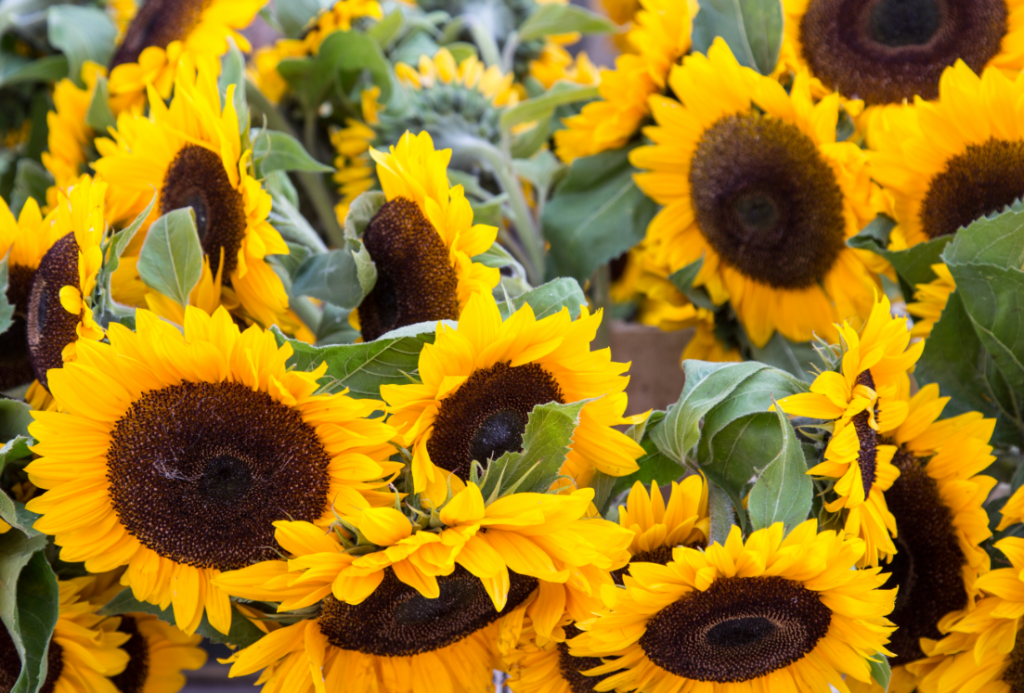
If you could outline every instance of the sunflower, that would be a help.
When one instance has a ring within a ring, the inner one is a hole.
[[[1019,73],[1024,64],[1024,3],[1020,0],[916,0],[910,3],[899,0],[784,0],[784,40],[779,61],[796,71],[806,70],[826,88],[853,98],[863,99],[867,105],[898,104],[918,97],[935,100],[940,90],[940,78],[944,69],[959,61],[975,71],[991,66],[1011,74]]]
[[[371,146],[376,137],[376,133],[369,125],[349,117],[346,121],[346,126],[330,132],[330,139],[337,155],[334,161],[336,171],[331,178],[338,184],[338,192],[341,198],[335,207],[335,213],[339,224],[344,225],[351,204],[359,195],[372,189],[375,185],[375,176],[369,154]]]
[[[568,643],[573,657],[615,657],[587,674],[608,676],[594,687],[596,691],[623,690],[791,691],[823,691],[831,685],[845,691],[842,675],[870,682],[870,669],[866,658],[888,653],[884,646],[893,627],[885,617],[892,609],[896,591],[879,589],[885,580],[879,569],[851,570],[864,551],[863,541],[830,531],[818,533],[814,519],[796,526],[785,539],[782,522],[753,533],[744,544],[739,527],[733,527],[725,544],[702,549],[679,547],[668,564],[633,563],[623,589],[603,589],[607,609],[590,622],[578,624],[585,632]]]
[[[108,677],[121,673],[128,662],[129,656],[121,647],[129,637],[115,630],[116,621],[95,614],[96,606],[79,598],[79,593],[93,578],[86,577],[58,582],[59,593],[58,616],[47,652],[47,675],[38,690],[59,693],[86,691],[93,693],[119,693]],[[4,625],[0,623],[0,690],[11,691],[18,677],[22,666],[18,652],[12,639]]]
[[[188,206],[193,208],[202,248],[214,274],[219,273],[222,255],[224,264],[224,285],[232,289],[245,314],[263,326],[286,321],[289,300],[281,280],[267,261],[266,255],[290,253],[287,245],[267,220],[272,198],[248,172],[249,151],[243,151],[230,87],[222,109],[215,74],[202,66],[198,71],[180,70],[174,98],[168,107],[153,93],[148,118],[138,113],[121,113],[113,139],[102,138],[95,141],[101,157],[93,166],[110,183],[109,219],[128,220],[143,212],[157,190],[157,199],[148,222],[175,209]]]
[[[248,26],[268,0],[146,0],[128,25],[123,40],[111,58],[109,88],[111,106],[115,113],[130,110],[142,111],[146,104],[148,87],[153,86],[163,100],[169,99],[179,65],[182,61],[201,62],[219,66],[219,58],[229,50],[229,38],[245,53],[252,49],[248,40],[238,31]]]
[[[716,40],[707,55],[692,54],[673,70],[668,82],[682,103],[656,95],[649,101],[658,126],[644,129],[655,144],[632,150],[631,163],[645,171],[634,176],[640,189],[664,206],[647,228],[647,242],[663,274],[671,273],[704,258],[693,285],[705,287],[716,305],[729,301],[755,346],[764,346],[776,330],[795,342],[809,341],[815,332],[834,338],[833,323],[843,318],[867,315],[879,283],[866,263],[871,254],[848,248],[845,243],[875,216],[876,190],[868,178],[864,153],[852,142],[836,142],[836,125],[842,100],[833,94],[815,105],[806,73],[797,76],[789,95],[776,81],[739,66],[723,40]]]
[[[636,53],[617,57],[614,70],[600,70],[599,101],[586,105],[578,115],[565,119],[566,129],[555,132],[556,155],[568,164],[577,158],[624,146],[634,136],[650,113],[649,96],[664,93],[671,66],[690,49],[691,15],[687,0],[640,0],[643,8],[636,16],[634,26],[625,38],[636,49]]]
[[[364,339],[370,341],[393,329],[420,322],[447,319],[456,320],[472,296],[482,294],[490,295],[500,278],[499,270],[473,262],[471,258],[490,249],[498,233],[495,227],[473,223],[473,212],[462,186],[450,186],[446,172],[452,150],[435,150],[430,135],[425,132],[416,135],[406,133],[389,153],[371,150],[370,154],[377,164],[377,174],[387,201],[369,222],[361,238],[376,266],[377,282],[358,308],[358,318]]]
[[[457,63],[451,53],[445,48],[441,48],[432,59],[424,54],[420,56],[417,68],[404,63],[397,63],[394,70],[400,81],[418,91],[442,85],[455,86],[477,92],[494,106],[499,107],[515,105],[518,100],[518,93],[514,88],[512,75],[503,73],[497,66],[486,67],[476,56],[470,56]]]
[[[48,139],[47,151],[42,153],[41,159],[44,166],[54,178],[55,183],[48,193],[48,206],[53,207],[56,203],[59,189],[69,187],[83,172],[88,159],[88,148],[94,136],[92,129],[86,124],[86,117],[98,77],[104,73],[103,68],[91,62],[85,62],[82,71],[82,78],[86,85],[84,89],[77,87],[71,79],[64,78],[54,86],[53,96],[54,110],[47,113]]]
[[[41,518],[34,523],[37,530],[55,535],[64,561],[83,562],[91,573],[128,565],[121,583],[131,587],[137,599],[173,608],[178,627],[192,634],[205,611],[212,626],[226,633],[232,619],[227,595],[211,583],[219,573],[273,556],[273,521],[287,517],[321,523],[333,521],[332,506],[384,484],[378,480],[398,470],[389,460],[394,430],[373,417],[380,409],[380,402],[350,399],[347,395],[313,395],[324,368],[308,373],[286,369],[292,350],[287,344],[278,349],[273,334],[253,326],[241,333],[223,307],[211,315],[190,306],[185,312],[184,333],[145,310],[136,311],[137,333],[112,323],[108,343],[80,343],[77,361],[51,373],[52,392],[67,413],[38,412],[31,428],[39,458],[26,468],[32,482],[49,491],[28,504]]]
[[[896,521],[887,506],[885,493],[901,472],[892,462],[898,448],[881,438],[882,432],[895,430],[907,420],[909,391],[908,371],[922,354],[923,341],[911,346],[909,330],[905,320],[891,317],[889,300],[882,296],[859,334],[848,322],[839,327],[845,349],[841,364],[841,373],[826,371],[816,377],[809,392],[783,398],[777,403],[787,414],[834,422],[834,428],[822,463],[809,470],[808,474],[836,480],[833,487],[836,498],[824,506],[830,512],[846,511],[846,531],[866,541],[865,564],[876,565],[879,556],[890,557],[897,551],[889,535],[896,535]]]
[[[539,81],[545,89],[549,89],[558,81],[566,81],[587,86],[595,86],[600,84],[601,80],[600,70],[591,62],[585,50],[578,53],[575,58],[559,43],[549,40],[542,49],[539,57],[529,63],[530,75]]]
[[[950,296],[956,289],[956,284],[947,266],[941,262],[930,266],[937,278],[929,283],[917,285],[914,295],[915,302],[907,304],[907,311],[916,318],[911,334],[915,337],[928,338],[935,324],[941,317]]]
[[[203,638],[198,635],[189,635],[149,614],[138,613],[120,616],[117,631],[130,637],[121,647],[131,657],[124,671],[111,679],[119,693],[178,693],[187,682],[181,671],[199,669],[207,660],[206,652],[199,647]]]
[[[268,691],[279,690],[286,678],[301,691],[312,688],[306,667],[300,683],[287,673],[308,655],[321,662],[328,688],[343,675],[340,668],[360,673],[347,684],[361,691],[489,691],[492,670],[499,665],[497,647],[499,620],[517,623],[528,617],[547,638],[560,637],[555,631],[565,610],[578,616],[587,615],[601,586],[612,584],[607,572],[623,563],[630,535],[612,523],[587,516],[593,493],[590,488],[563,495],[524,493],[503,497],[486,506],[479,489],[471,482],[439,510],[439,532],[421,529],[395,508],[362,508],[351,516],[356,534],[377,545],[377,552],[347,552],[338,532],[327,533],[308,523],[278,522],[278,541],[292,555],[289,561],[270,561],[221,576],[219,583],[234,594],[252,599],[286,599],[280,609],[298,608],[322,600],[320,619],[295,625],[288,634],[273,634],[236,656],[232,677],[267,667]],[[316,650],[308,650],[311,636],[317,641]],[[429,672],[429,680],[419,680],[418,672]]]
[[[886,128],[872,142],[877,150],[870,154],[872,175],[893,199],[893,211],[897,224],[892,233],[892,247],[902,248],[951,234],[981,217],[998,212],[1024,195],[1024,174],[1020,173],[1024,157],[1024,130],[1015,114],[1016,105],[1024,98],[1024,75],[1018,74],[1011,79],[997,68],[987,68],[980,78],[964,63],[959,62],[942,74],[937,102],[926,102],[918,98],[913,105],[887,113]]]
[[[138,7],[135,0],[106,0],[106,11],[108,15],[114,23],[117,30],[117,36],[116,41],[119,43],[123,40],[128,28],[138,11]]]

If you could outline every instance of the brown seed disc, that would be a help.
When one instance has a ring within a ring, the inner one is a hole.
[[[120,64],[138,62],[139,56],[148,47],[166,48],[172,41],[185,39],[191,31],[200,21],[203,10],[209,5],[211,0],[146,0],[129,25],[121,45],[113,56],[108,69],[112,70]]]
[[[0,622],[0,693],[10,693],[14,686],[21,672],[22,664],[15,645],[5,625]],[[59,644],[51,640],[48,651],[47,662],[47,675],[40,689],[40,693],[53,693],[55,685],[63,670],[63,649]]]
[[[1010,686],[1010,693],[1024,693],[1024,635],[1018,631],[1014,648],[1009,656],[1009,664],[1002,677],[1002,681]]]
[[[377,279],[375,286],[359,306],[359,319],[364,340],[371,341],[391,330],[416,323],[448,319],[457,320],[459,316],[458,278],[449,258],[449,250],[431,223],[412,200],[397,198],[384,204],[370,222],[362,236],[362,240],[376,267]]]
[[[721,578],[704,592],[696,590],[656,614],[647,624],[646,630],[639,642],[646,655],[658,666],[678,676],[698,681],[722,683],[748,681],[786,667],[807,655],[827,633],[831,620],[831,612],[822,602],[818,594],[797,582],[778,577]]]
[[[35,272],[34,268],[8,263],[8,284],[6,294],[8,304],[14,307],[12,323],[8,330],[0,335],[0,392],[25,385],[31,382],[34,378],[27,338],[27,316],[30,291]]]
[[[129,640],[120,647],[129,655],[128,664],[123,672],[110,679],[120,693],[143,693],[149,670],[149,649],[146,639],[139,631],[135,619],[130,616],[123,616],[118,631],[130,635]]]
[[[574,657],[569,654],[570,647],[564,642],[559,642],[557,646],[559,657],[559,670],[563,679],[567,682],[572,693],[595,693],[595,686],[608,676],[587,676],[581,673],[602,665],[602,659],[594,657]],[[565,627],[566,641],[581,634],[581,632],[573,623]]]
[[[391,568],[386,570],[384,579],[371,596],[358,605],[349,605],[329,596],[323,602],[323,610],[319,620],[321,631],[335,647],[383,657],[401,657],[432,652],[454,644],[489,625],[524,602],[538,585],[536,579],[510,572],[510,585],[507,603],[502,612],[496,611],[480,580],[459,565],[451,575],[437,577],[441,595],[435,599],[425,598],[413,588],[398,580]]]
[[[900,103],[917,95],[929,100],[937,98],[940,78],[944,69],[961,59],[977,74],[998,53],[1007,29],[1008,13],[1005,0],[811,0],[799,28],[802,55],[813,75],[829,87],[848,97],[862,99],[869,105]]]
[[[51,369],[63,367],[62,351],[67,345],[77,340],[77,329],[80,319],[80,315],[69,313],[61,304],[59,294],[64,285],[79,288],[78,259],[79,250],[73,234],[69,233],[56,242],[43,257],[33,279],[29,298],[27,322],[27,340],[35,376],[44,387],[48,386],[47,372]]]
[[[537,405],[552,402],[563,402],[561,391],[554,377],[536,363],[513,367],[507,362],[496,364],[490,368],[475,371],[457,390],[442,401],[427,447],[432,462],[439,467],[454,473],[462,480],[468,479],[473,459],[484,464],[491,459],[496,459],[506,452],[516,452],[521,449],[523,436],[530,412]]]
[[[855,429],[859,441],[858,462],[862,476],[862,481],[865,499],[869,495],[877,474],[877,450],[879,443],[878,433],[869,425],[869,413],[865,410],[850,419]],[[873,389],[875,385],[870,370],[865,370],[857,378],[854,384],[865,385]]]
[[[701,232],[723,261],[749,277],[777,289],[804,289],[824,279],[845,247],[845,223],[842,192],[832,170],[810,138],[793,125],[777,119],[750,113],[723,117],[706,130],[699,141],[692,160],[689,177],[694,215]]]
[[[329,506],[329,458],[314,428],[303,421],[299,412],[272,399],[269,394],[234,382],[184,382],[143,394],[115,425],[107,457],[111,502],[123,526],[144,545],[168,559],[200,568],[235,569],[275,557],[274,520],[316,521]]]

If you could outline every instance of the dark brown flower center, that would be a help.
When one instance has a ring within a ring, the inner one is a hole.
[[[1002,677],[1002,681],[1010,686],[1010,693],[1024,693],[1024,634],[1018,631],[1014,648],[1009,656],[1009,664]]]
[[[14,307],[12,323],[8,330],[0,335],[0,392],[30,383],[34,378],[27,338],[27,316],[30,291],[35,269],[17,264],[8,263],[8,284],[6,294],[8,304]]]
[[[899,588],[894,610],[889,617],[898,627],[887,647],[898,656],[892,660],[893,665],[904,665],[925,657],[920,647],[920,637],[939,639],[943,636],[936,625],[943,616],[967,606],[968,597],[963,581],[962,571],[965,561],[953,522],[953,513],[941,498],[936,481],[928,475],[922,461],[909,452],[900,449],[894,457],[894,464],[900,469],[900,476],[884,494],[889,509],[895,518],[899,532],[894,541],[898,551],[887,569],[892,573],[883,589]]]
[[[358,605],[348,605],[329,596],[323,601],[323,609],[319,622],[321,631],[335,647],[383,657],[401,657],[432,652],[454,644],[489,625],[521,604],[536,589],[536,579],[510,572],[510,585],[507,603],[502,613],[497,611],[480,580],[460,566],[451,575],[438,577],[440,595],[435,599],[426,598],[413,588],[399,581],[390,568],[386,570],[384,579],[371,596]]]
[[[247,221],[243,196],[231,183],[220,157],[212,151],[202,146],[189,144],[184,146],[174,158],[164,178],[160,201],[162,215],[179,208],[191,207],[195,214],[197,230],[203,249],[209,260],[212,273],[216,274],[223,250],[225,269],[223,275],[226,282],[237,264],[237,257],[246,233]]]
[[[691,200],[696,220],[707,241],[726,263],[753,279],[778,289],[805,289],[823,280],[845,247],[845,223],[842,193],[831,168],[810,138],[792,124],[753,113],[723,117],[704,132],[694,154],[689,175]]]
[[[778,577],[721,578],[705,591],[695,590],[655,615],[649,622],[639,643],[648,658],[658,666],[678,676],[699,681],[720,683],[748,681],[785,667],[807,656],[827,633],[831,620],[831,612],[816,592],[809,590],[799,583]]]
[[[43,257],[32,281],[27,313],[27,340],[35,376],[44,386],[48,386],[47,372],[51,369],[63,367],[62,352],[67,345],[77,340],[77,327],[81,317],[65,310],[60,301],[60,290],[65,286],[80,288],[78,269],[78,247],[73,234],[69,233],[56,242]]]
[[[851,98],[862,98],[868,105],[899,103],[916,95],[929,99],[937,99],[940,78],[944,69],[961,59],[977,74],[998,53],[1007,29],[1007,10],[1005,0],[811,0],[799,28],[802,53],[813,74],[829,87]]]
[[[604,680],[607,676],[587,676],[582,673],[603,664],[601,659],[594,657],[574,657],[569,654],[570,647],[564,642],[559,642],[557,646],[559,657],[559,670],[563,679],[568,683],[571,693],[594,693],[596,685]],[[582,633],[573,623],[565,627],[566,641],[577,636]]]
[[[149,671],[150,657],[149,649],[146,639],[139,630],[135,619],[130,616],[122,616],[118,631],[130,635],[130,639],[120,647],[130,656],[125,670],[110,679],[120,693],[143,693]]]
[[[0,622],[0,693],[10,693],[14,686],[21,672],[22,664],[15,645],[4,624]],[[38,693],[54,693],[55,685],[63,670],[63,649],[56,641],[50,640],[47,658],[47,675]]]
[[[276,557],[272,522],[285,519],[311,521],[319,519],[329,504],[329,457],[315,430],[294,409],[272,399],[270,395],[235,382],[184,382],[143,394],[116,423],[107,455],[111,502],[125,528],[151,550],[174,561],[198,567],[231,570]]]
[[[145,0],[127,29],[123,42],[114,55],[109,66],[111,70],[121,64],[138,62],[139,56],[148,47],[166,48],[174,40],[184,40],[192,30],[200,21],[203,10],[210,4],[212,0]]]
[[[971,144],[964,152],[949,159],[943,171],[933,177],[921,207],[920,216],[923,231],[931,238],[952,234],[979,218],[999,211],[1024,196],[1024,141],[1010,141],[990,139],[982,145]]]
[[[449,258],[449,250],[440,236],[415,202],[404,198],[397,198],[384,204],[367,226],[361,238],[376,266],[377,274],[376,285],[359,306],[359,317],[363,339],[370,341],[391,330],[415,323],[447,319],[457,320],[459,315],[458,278]]]
[[[507,362],[476,371],[452,394],[443,400],[427,446],[431,461],[440,468],[453,472],[463,480],[468,479],[473,459],[486,465],[487,460],[496,459],[506,452],[518,452],[522,447],[522,439],[530,413],[536,405],[552,402],[563,402],[561,391],[553,376],[536,363],[513,367]]]
[[[862,481],[865,499],[869,496],[877,474],[877,450],[879,442],[878,434],[870,425],[869,421],[870,415],[868,411],[864,411],[850,418],[859,440],[858,463],[862,477]],[[861,373],[854,382],[858,385],[865,385],[873,389],[875,385],[870,371],[866,370]],[[874,412],[877,416],[877,404]]]

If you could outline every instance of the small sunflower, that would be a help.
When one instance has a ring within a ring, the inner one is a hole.
[[[251,44],[239,31],[250,24],[268,0],[146,0],[126,28],[123,40],[111,58],[109,88],[111,106],[116,114],[129,109],[142,110],[147,102],[147,88],[153,86],[164,100],[170,97],[179,64],[184,61],[218,63],[220,58],[229,50],[229,37],[243,53],[251,51]]]
[[[1009,75],[1019,73],[1024,64],[1024,2],[1019,0],[916,0],[784,0],[784,39],[780,61],[796,71],[805,69],[826,88],[863,101],[870,106],[901,103],[919,96],[930,100],[938,97],[943,70],[959,61],[978,72],[988,66],[1005,71]]]
[[[371,150],[370,155],[377,163],[377,175],[387,201],[369,222],[360,239],[376,265],[377,283],[358,308],[358,318],[364,340],[370,341],[393,329],[420,322],[448,319],[457,320],[472,296],[485,293],[488,297],[500,278],[500,271],[474,262],[470,259],[493,246],[497,231],[496,227],[473,223],[473,211],[461,185],[451,187],[446,173],[452,150],[435,150],[430,135],[425,132],[416,135],[406,133],[389,153]]]
[[[870,153],[871,175],[892,198],[896,226],[893,230],[892,245],[898,249],[955,233],[978,218],[1000,211],[1024,195],[1024,126],[1016,114],[1016,105],[1024,99],[1024,74],[1018,72],[1011,78],[995,67],[986,68],[980,78],[962,61],[942,73],[937,102],[915,99],[915,104],[885,113],[885,128],[874,137],[872,144],[876,150]]]
[[[530,75],[539,81],[548,90],[558,81],[566,81],[582,85],[591,86],[599,85],[601,81],[600,71],[591,61],[585,50],[578,53],[575,58],[559,43],[549,41],[543,48],[539,56],[530,63]]]
[[[93,166],[110,183],[109,219],[128,220],[144,211],[156,189],[158,197],[148,222],[175,209],[192,206],[202,247],[213,274],[219,273],[222,259],[224,264],[224,285],[232,289],[245,315],[264,326],[286,321],[289,300],[283,284],[265,256],[290,253],[287,244],[267,220],[272,198],[248,172],[249,151],[243,151],[230,87],[222,109],[216,77],[210,70],[202,67],[197,72],[183,69],[179,73],[174,97],[168,107],[153,92],[149,117],[134,112],[121,114],[112,140],[104,138],[95,141],[102,156]]]
[[[66,693],[85,691],[92,693],[119,693],[117,689],[108,677],[117,675],[125,669],[129,656],[121,647],[129,637],[115,630],[116,621],[96,614],[97,606],[79,599],[79,593],[93,578],[86,577],[58,582],[59,594],[58,617],[47,652],[47,674],[39,690]],[[22,666],[18,652],[5,626],[0,623],[0,690],[12,691]]]
[[[914,295],[915,302],[907,304],[907,312],[916,318],[911,333],[915,337],[928,338],[935,324],[941,317],[950,296],[956,289],[955,281],[945,264],[940,263],[930,266],[937,278],[929,283],[917,285]]]
[[[630,438],[612,427],[633,421],[625,417],[627,377],[622,375],[629,365],[611,361],[610,350],[590,351],[590,345],[601,319],[600,313],[591,316],[583,306],[580,318],[572,322],[567,309],[538,321],[527,303],[503,323],[497,307],[490,296],[473,296],[454,330],[441,325],[434,344],[425,346],[419,357],[420,384],[383,386],[382,395],[392,410],[391,422],[403,433],[405,445],[413,449],[412,472],[415,492],[425,492],[436,502],[445,497],[449,483],[456,489],[468,478],[473,460],[483,463],[508,451],[519,451],[529,414],[536,405],[552,402],[567,403],[598,397],[584,407],[561,473],[573,479],[578,487],[586,486],[596,469],[618,477],[635,471],[643,449]]]
[[[578,115],[565,119],[566,128],[555,132],[556,154],[567,164],[578,158],[623,146],[638,132],[642,123],[650,114],[649,96],[664,93],[671,66],[690,49],[691,16],[688,0],[639,0],[644,8],[637,13],[634,26],[625,38],[637,52],[617,57],[614,70],[600,70],[600,100],[586,105]]]
[[[512,75],[503,73],[497,66],[486,67],[476,56],[470,56],[457,63],[451,53],[445,48],[441,48],[432,59],[424,54],[420,56],[418,66],[414,67],[404,63],[398,63],[395,67],[396,74],[401,81],[417,91],[447,85],[477,92],[494,106],[499,107],[515,105],[518,100],[518,93],[514,88]]]
[[[66,413],[37,412],[31,428],[39,458],[26,468],[32,483],[51,490],[28,503],[31,510],[41,514],[35,529],[55,535],[64,561],[84,561],[88,570],[97,573],[128,565],[122,581],[141,600],[173,608],[178,626],[193,634],[205,610],[212,626],[227,633],[231,614],[227,595],[212,583],[220,571],[236,569],[273,555],[273,522],[286,517],[328,524],[335,518],[330,509],[385,483],[379,480],[398,471],[389,460],[394,429],[371,416],[380,410],[380,402],[314,394],[323,369],[310,373],[286,369],[291,347],[277,347],[273,334],[254,326],[241,333],[222,307],[211,316],[191,306],[185,312],[184,333],[145,310],[136,311],[137,333],[112,323],[107,343],[82,342],[76,361],[50,373],[52,392]]]
[[[44,166],[54,178],[55,183],[48,195],[48,206],[56,205],[57,190],[68,187],[83,174],[88,158],[87,150],[95,134],[86,123],[86,117],[97,79],[103,72],[103,68],[91,62],[86,62],[82,70],[82,78],[86,85],[84,89],[77,87],[71,79],[64,78],[54,86],[53,96],[54,110],[47,113],[48,139],[47,151],[42,153],[41,159]]]
[[[789,95],[778,82],[739,65],[723,41],[717,38],[707,55],[693,54],[673,69],[668,82],[681,102],[655,95],[650,102],[657,125],[644,131],[656,144],[635,149],[630,156],[634,165],[646,171],[635,176],[639,188],[664,206],[647,228],[647,242],[663,272],[671,273],[704,258],[693,285],[705,287],[716,305],[729,301],[754,345],[764,346],[776,330],[792,341],[807,342],[816,333],[834,337],[833,323],[843,318],[867,316],[879,284],[866,262],[871,254],[848,248],[845,243],[875,216],[876,190],[867,175],[866,157],[856,144],[836,141],[836,125],[842,100],[833,94],[815,105],[806,74],[798,75]]]
[[[376,137],[376,132],[368,125],[350,117],[346,122],[346,127],[332,131],[329,137],[337,155],[334,161],[336,171],[332,178],[338,185],[338,192],[341,198],[335,207],[335,213],[339,224],[344,225],[351,204],[359,195],[372,189],[376,182],[374,171],[369,152]]]
[[[590,622],[579,624],[586,632],[569,642],[571,655],[585,657],[615,657],[587,674],[608,676],[594,687],[596,691],[630,690],[785,691],[827,691],[830,684],[845,690],[842,675],[866,682],[872,680],[866,658],[888,653],[885,646],[893,626],[885,617],[892,610],[896,591],[879,589],[885,580],[879,569],[851,570],[864,551],[863,541],[829,531],[819,533],[814,519],[795,527],[785,539],[782,523],[753,533],[744,544],[739,527],[733,527],[724,545],[715,544],[705,549],[677,547],[667,565],[633,563],[623,589],[605,589],[602,593],[608,608]]]

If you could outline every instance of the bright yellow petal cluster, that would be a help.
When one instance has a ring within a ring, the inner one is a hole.
[[[337,155],[334,161],[336,172],[331,178],[338,184],[338,192],[341,198],[334,208],[338,223],[344,225],[351,204],[362,193],[372,189],[375,183],[373,166],[369,155],[371,144],[377,135],[372,128],[352,118],[346,120],[346,127],[335,130],[330,135],[331,141]]]
[[[941,317],[950,296],[956,289],[956,284],[947,266],[941,262],[930,266],[937,278],[929,283],[917,285],[914,295],[915,302],[907,304],[907,312],[916,318],[911,333],[915,337],[928,338],[935,324]]]
[[[61,647],[61,672],[53,686],[54,691],[71,691],[86,690],[98,693],[119,693],[117,689],[108,677],[115,676],[124,670],[129,661],[129,655],[120,647],[129,639],[129,635],[115,630],[118,621],[95,614],[97,606],[79,598],[79,594],[94,579],[90,576],[59,582],[59,613],[53,634],[52,641]]]
[[[431,88],[438,83],[449,85],[459,85],[467,89],[477,91],[498,107],[515,105],[518,101],[519,96],[513,85],[514,78],[512,74],[505,74],[496,66],[487,67],[475,56],[469,56],[458,64],[447,48],[441,48],[432,59],[422,54],[419,59],[418,69],[404,63],[398,63],[395,67],[396,74],[401,81],[415,89]]]
[[[652,482],[650,495],[639,481],[634,484],[627,498],[627,506],[619,506],[619,524],[633,533],[634,537],[628,551],[633,555],[652,552],[663,547],[673,548],[679,546],[706,546],[710,533],[710,518],[708,512],[708,487],[700,475],[691,475],[680,483],[672,482],[669,500],[667,507],[658,484]]]
[[[600,85],[601,75],[599,70],[591,61],[585,51],[581,51],[575,58],[559,43],[550,41],[545,44],[539,56],[530,63],[530,75],[539,81],[548,90],[558,81],[566,81],[581,85],[592,86]]]
[[[98,76],[105,74],[104,68],[90,61],[85,63],[82,70],[82,78],[86,86],[82,90],[70,79],[65,78],[55,85],[53,94],[54,110],[47,113],[48,139],[47,151],[42,153],[41,158],[44,167],[53,175],[55,183],[48,195],[48,204],[51,208],[56,203],[56,190],[70,186],[82,173],[87,160],[86,148],[95,134],[86,123],[86,116]]]

